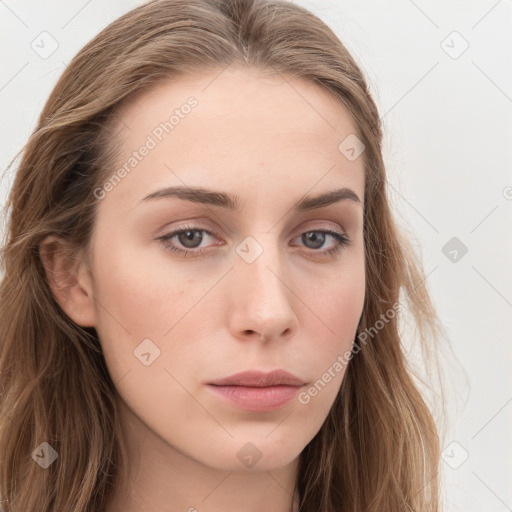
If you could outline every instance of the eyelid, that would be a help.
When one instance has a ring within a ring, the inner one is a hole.
[[[182,231],[191,230],[204,231],[218,238],[221,237],[220,233],[215,229],[210,228],[212,227],[207,227],[199,221],[192,220],[183,224],[172,227],[165,231],[161,236],[175,235]],[[294,234],[290,237],[293,238],[306,232],[315,231],[332,231],[341,236],[349,238],[347,231],[344,227],[338,224],[335,226],[331,226],[323,224],[313,224],[313,226],[308,225],[304,226],[304,225],[311,221],[306,221],[293,231]],[[315,221],[319,223],[323,221]]]
[[[311,221],[305,221],[299,228],[297,228],[294,232],[301,234],[305,232],[314,231],[331,231],[335,232],[340,235],[348,236],[347,232],[344,227],[339,224],[333,225],[332,220],[329,226],[324,223],[327,221],[316,221],[321,224],[314,224],[315,221],[312,221],[314,223],[311,225],[306,223]],[[305,227],[304,224],[308,224]]]
[[[175,226],[157,237],[158,240],[172,248],[169,241],[184,231],[198,231],[206,233],[210,236],[220,239],[220,235],[215,230],[201,226],[200,223],[193,224],[191,223],[186,223],[186,224]],[[175,248],[176,252],[187,252],[199,254],[201,252],[207,251],[211,247],[224,245],[224,243],[215,243],[207,247],[187,249],[185,248],[181,249]]]
[[[180,248],[171,244],[170,240],[181,233],[187,231],[197,231],[206,233],[210,236],[219,238],[216,231],[204,228],[198,223],[194,225],[188,224],[177,226],[157,238],[168,250],[177,254],[182,257],[200,257],[205,253],[209,253],[213,247],[225,245],[224,243],[216,243],[206,247],[192,248]],[[308,249],[317,258],[323,258],[334,257],[343,251],[345,247],[351,245],[352,241],[346,232],[342,229],[323,226],[313,226],[309,227],[298,228],[295,235],[290,238],[292,240],[306,233],[315,232],[322,232],[334,239],[335,243],[331,248],[318,250]],[[220,254],[217,251],[213,256]]]

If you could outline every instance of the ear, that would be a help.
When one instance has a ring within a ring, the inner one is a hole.
[[[78,254],[70,249],[69,243],[60,237],[53,235],[49,235],[39,245],[39,254],[45,270],[46,276],[54,297],[64,311],[75,323],[84,327],[96,327],[96,319],[95,302],[93,295],[92,280],[89,274],[85,269],[85,265]]]

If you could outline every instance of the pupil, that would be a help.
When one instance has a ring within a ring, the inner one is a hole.
[[[190,248],[194,248],[201,244],[202,236],[200,235],[200,231],[196,230],[188,230],[179,234],[179,240],[185,247]],[[189,243],[192,242],[192,244]]]
[[[181,243],[188,248],[194,248],[200,245],[202,238],[201,232],[197,230],[186,230],[178,235]],[[325,240],[325,234],[318,232],[310,232],[302,235],[303,241],[305,245],[311,248],[320,248],[324,244]],[[308,245],[308,244],[312,242],[312,245]]]
[[[325,235],[324,233],[310,232],[302,235],[303,236],[303,240],[304,242],[308,241],[312,241],[314,246],[309,248],[317,248],[321,247],[324,243],[325,239]]]

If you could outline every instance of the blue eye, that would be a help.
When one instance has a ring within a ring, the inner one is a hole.
[[[199,247],[204,239],[204,233],[208,236],[216,236],[213,232],[194,226],[184,226],[179,229],[166,234],[158,238],[164,245],[166,249],[186,257],[195,257],[210,249],[208,247]],[[338,254],[345,246],[351,243],[349,238],[343,233],[332,230],[321,230],[317,229],[303,232],[295,238],[301,237],[301,239],[311,251],[321,256],[329,256]],[[333,247],[322,251],[316,250],[325,245],[327,237],[334,239],[335,243]],[[182,247],[181,248],[170,242],[175,238]],[[215,245],[224,245],[216,243]],[[308,247],[307,244],[312,244]]]
[[[207,248],[196,248],[202,243],[204,235],[200,233],[206,233],[210,236],[213,236],[213,233],[207,230],[201,229],[197,227],[185,226],[177,230],[173,231],[158,238],[158,240],[161,240],[166,248],[176,253],[186,256],[196,256],[203,253]],[[170,243],[175,237],[184,248],[180,248]]]
[[[350,243],[349,238],[344,234],[330,230],[312,230],[304,232],[301,236],[303,241],[313,242],[313,246],[312,249],[316,249],[318,245],[323,246],[325,242],[326,236],[329,237],[334,238],[336,242],[332,248],[322,251],[320,251],[322,255],[333,255],[339,253],[344,247]]]

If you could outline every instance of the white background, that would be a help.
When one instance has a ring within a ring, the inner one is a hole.
[[[443,463],[446,510],[500,512],[512,509],[512,388],[510,375],[512,356],[512,239],[511,235],[512,203],[512,2],[508,0],[457,1],[395,0],[296,1],[308,8],[330,25],[363,68],[383,118],[386,135],[384,153],[388,171],[391,195],[398,220],[422,254],[427,282],[458,359],[469,378],[469,385],[454,371],[454,386],[462,396],[462,406],[451,408],[449,434],[445,444]],[[113,19],[143,2],[113,0],[24,1],[0,0],[0,141],[0,167],[2,171],[28,137],[49,94],[66,65],[81,47]],[[31,47],[45,30],[59,43],[55,53],[42,59]],[[469,249],[454,263],[441,250],[455,236]],[[12,169],[0,183],[0,200],[3,205],[12,180]]]

